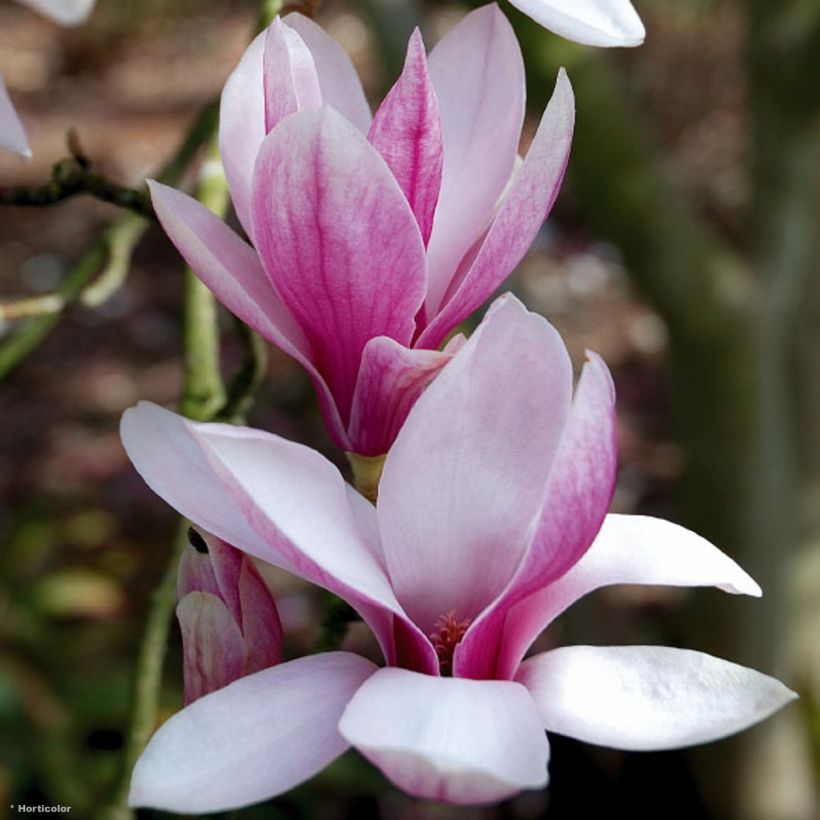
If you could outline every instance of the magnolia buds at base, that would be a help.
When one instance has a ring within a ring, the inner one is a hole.
[[[372,456],[365,456],[348,451],[346,455],[351,466],[353,474],[354,484],[357,490],[365,497],[373,503],[377,502],[379,484],[387,454]]]

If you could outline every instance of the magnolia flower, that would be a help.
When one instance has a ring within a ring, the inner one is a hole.
[[[340,448],[370,457],[385,454],[417,396],[451,356],[453,349],[437,350],[448,334],[494,292],[524,256],[553,204],[568,160],[574,117],[573,92],[563,71],[525,160],[515,166],[524,113],[525,81],[521,54],[510,25],[494,4],[470,13],[435,46],[428,60],[418,30],[410,39],[404,71],[372,118],[357,75],[342,48],[311,21],[295,13],[277,21],[250,45],[222,92],[220,133],[221,154],[236,214],[254,246],[247,244],[202,205],[177,190],[152,183],[153,206],[165,230],[194,271],[232,312],[305,366],[314,382],[329,433]]]
[[[623,46],[630,47],[640,45],[645,40],[645,28],[629,0],[510,0],[511,4],[548,29],[562,36],[583,44],[602,47]]]
[[[656,646],[605,647],[568,646],[522,660],[536,636],[578,598],[607,584],[715,585],[729,592],[760,595],[759,586],[730,559],[702,538],[669,522],[638,516],[608,515],[616,468],[614,392],[607,368],[591,353],[572,399],[572,369],[561,339],[549,324],[509,296],[497,301],[477,331],[416,402],[386,459],[376,507],[357,494],[321,454],[268,433],[216,424],[198,424],[146,403],[125,413],[121,434],[130,457],[148,484],[181,513],[230,543],[336,593],[352,605],[376,634],[386,662],[383,669],[352,653],[336,652],[297,659],[251,675],[198,700],[167,721],[152,739],[132,774],[130,804],[197,814],[241,806],[277,795],[312,776],[349,746],[354,746],[399,787],[418,797],[468,804],[492,802],[547,783],[548,730],[622,749],[666,749],[723,737],[762,719],[794,697],[781,683],[765,675],[701,653]]]
[[[249,557],[212,535],[200,533],[192,528],[189,532],[190,549],[186,550],[181,559],[178,578],[179,603],[176,611],[183,640],[185,700],[187,704],[244,676],[275,665],[281,660],[281,627],[275,603],[265,583]]]
[[[23,126],[8,94],[2,75],[0,75],[0,148],[30,159],[32,153]],[[61,26],[76,26],[85,21],[93,8],[95,0],[19,0],[17,1],[48,17]]]

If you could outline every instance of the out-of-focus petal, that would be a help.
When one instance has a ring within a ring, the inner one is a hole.
[[[410,38],[403,72],[378,109],[368,134],[368,139],[384,158],[404,192],[415,215],[425,244],[430,236],[441,183],[443,156],[441,125],[435,92],[429,79],[424,44],[420,33],[417,28]]]
[[[397,785],[414,796],[460,804],[478,804],[500,801],[523,789],[543,787],[547,781],[548,744],[533,703],[524,688],[514,682],[476,681],[454,678],[437,678],[396,668],[386,668],[378,671],[358,690],[344,711],[339,726],[341,734]]]
[[[379,549],[358,528],[341,475],[333,465],[312,449],[264,432],[229,425],[196,423],[144,401],[124,414],[120,431],[127,454],[150,487],[186,518],[246,552],[281,567],[340,595],[355,607],[360,603],[386,609],[399,618],[406,618],[389,584]],[[426,668],[435,671],[438,667],[431,645],[417,630],[420,653],[426,653]],[[385,619],[370,624],[375,631],[391,626]],[[389,638],[379,635],[382,645],[389,645]]]
[[[222,688],[243,676],[245,651],[242,635],[237,623],[221,599],[209,593],[190,592],[180,600],[176,612],[182,635],[185,703],[189,704],[209,693]]]
[[[0,75],[0,148],[10,151],[26,158],[30,158],[32,154],[22,124],[10,98],[2,75]]]
[[[95,5],[95,0],[17,0],[22,4],[47,17],[59,25],[66,27],[73,27],[84,23],[90,15]]]
[[[337,728],[341,714],[353,694],[376,668],[371,662],[350,653],[336,652],[309,656],[250,675],[191,704],[161,726],[138,761],[132,777],[129,805],[190,814],[208,813],[237,808],[281,794],[316,774],[348,747]]]
[[[470,13],[446,34],[430,53],[429,72],[438,98],[444,146],[444,161],[442,182],[432,235],[428,246],[429,282],[426,309],[428,316],[435,315],[462,257],[474,243],[488,222],[494,207],[510,176],[517,154],[524,114],[525,96],[524,66],[517,40],[509,23],[496,5],[492,4]]]
[[[640,45],[645,40],[645,29],[638,15],[629,0],[509,0],[512,4],[544,27],[566,38],[586,45],[607,47]]]
[[[385,555],[396,594],[410,616],[429,634],[438,618],[453,611],[458,622],[474,618],[501,592],[517,567],[542,501],[550,466],[569,414],[572,375],[568,354],[558,334],[542,317],[529,312],[512,296],[498,299],[479,328],[419,398],[387,456],[380,488],[378,511]]]
[[[354,452],[361,455],[374,456],[386,453],[397,435],[414,403],[423,390],[452,357],[451,353],[428,350],[412,350],[387,337],[381,336],[371,339],[365,346],[355,389],[348,435]]]
[[[516,678],[527,687],[537,706],[544,725],[548,730],[599,745],[629,750],[662,750],[704,743],[736,733],[764,719],[797,696],[777,680],[748,668],[698,652],[667,647],[639,646],[604,647],[570,646],[537,655],[523,664]]]
[[[278,296],[253,249],[216,216],[198,201],[175,189],[153,181],[148,181],[154,208],[162,227],[190,267],[223,304],[243,321],[305,367],[314,383],[328,430],[338,445],[348,450],[349,444],[334,400],[325,381],[312,361],[310,345],[302,331]]]
[[[373,336],[385,335],[408,345],[414,329],[414,318],[423,299],[426,278],[423,242],[413,214],[396,181],[379,154],[353,126],[334,110],[326,107],[319,111],[301,112],[284,120],[264,141],[257,160],[253,198],[253,238],[266,269],[282,299],[310,341],[315,363],[329,385],[344,421],[348,420],[363,348]]]
[[[514,604],[555,581],[580,559],[599,531],[611,504],[617,469],[615,390],[607,367],[597,355],[588,352],[588,361],[583,370],[574,399],[569,419],[552,465],[544,501],[534,538],[512,581],[504,593],[467,633],[456,651],[456,674],[472,677],[511,678],[520,659],[515,653],[516,643],[512,643],[508,612]]]
[[[332,107],[346,118],[362,133],[367,133],[371,122],[371,113],[358,75],[349,57],[343,48],[317,24],[308,18],[298,13],[292,13],[285,16],[284,21],[287,25],[298,32],[310,50],[317,70],[323,103]]]
[[[568,77],[562,69],[559,73],[553,95],[544,113],[535,137],[522,166],[517,172],[513,183],[472,263],[463,275],[462,281],[453,280],[439,301],[439,311],[419,339],[418,346],[436,348],[445,335],[483,303],[510,274],[527,252],[554,204],[568,163],[574,125],[574,96]],[[512,169],[512,163],[507,170],[506,183]],[[445,175],[447,158],[445,153]]]
[[[537,635],[552,621],[579,598],[601,587],[616,584],[633,584],[683,586],[715,586],[727,592],[757,596],[761,594],[759,585],[730,558],[700,536],[680,526],[664,520],[644,516],[609,514],[593,544],[573,568],[553,584],[517,604],[509,613],[503,641],[506,673],[511,674]]]

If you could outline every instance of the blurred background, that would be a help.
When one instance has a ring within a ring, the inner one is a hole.
[[[239,818],[382,818],[396,820],[587,818],[604,811],[636,817],[805,820],[820,816],[820,142],[820,0],[635,0],[649,33],[642,49],[604,52],[563,42],[502,3],[522,41],[528,73],[531,138],[561,64],[567,67],[578,97],[578,124],[569,175],[553,215],[509,286],[560,328],[578,364],[586,347],[601,353],[614,371],[619,397],[620,470],[616,509],[658,515],[693,526],[738,560],[764,587],[764,599],[747,601],[712,590],[609,588],[580,603],[542,638],[541,648],[564,643],[663,643],[708,651],[776,675],[801,694],[801,700],[757,729],[699,750],[627,755],[554,737],[550,788],[489,809],[462,810],[410,800],[353,752],[312,781],[277,801],[230,815]],[[141,398],[174,406],[183,384],[183,264],[156,225],[141,237],[129,265],[75,299],[100,266],[95,243],[122,212],[86,196],[45,208],[0,207],[0,752],[0,819],[16,804],[72,806],[72,818],[128,817],[109,808],[120,782],[136,655],[150,598],[171,553],[176,523],[171,510],[149,492],[127,461],[116,434],[121,411]],[[20,6],[0,0],[0,69],[27,128],[35,157],[30,163],[0,155],[0,185],[44,183],[51,165],[65,156],[68,129],[94,166],[124,185],[139,185],[171,156],[193,121],[216,96],[251,35],[259,6],[249,0],[101,0],[86,26],[64,31]],[[420,20],[428,49],[470,4],[405,0],[324,0],[316,18],[349,50],[374,103],[397,76],[409,30]],[[309,382],[298,366],[273,349],[249,422],[318,448],[344,467],[325,435]],[[316,645],[324,598],[291,578],[272,573],[291,656]],[[161,719],[181,706],[181,652],[174,627],[161,690]],[[228,316],[222,316],[224,372],[234,370],[243,355]],[[40,310],[54,291],[73,294],[66,309],[29,320],[18,315]],[[357,625],[344,640],[370,652],[369,637]]]

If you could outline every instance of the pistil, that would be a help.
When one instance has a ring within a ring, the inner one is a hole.
[[[434,631],[430,634],[430,638],[439,659],[441,675],[446,676],[452,676],[452,669],[453,655],[456,647],[462,639],[470,624],[470,619],[466,619],[460,622],[456,619],[454,610],[437,618],[434,627]]]

